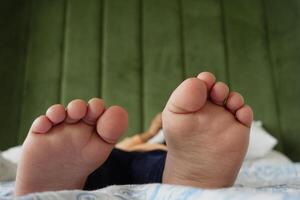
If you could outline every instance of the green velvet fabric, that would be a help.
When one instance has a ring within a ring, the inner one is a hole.
[[[277,148],[296,161],[300,161],[300,107],[299,103],[300,93],[299,83],[300,67],[300,1],[294,0],[122,0],[2,0],[0,8],[0,81],[1,87],[0,110],[0,150],[22,143],[34,118],[43,113],[51,104],[60,103],[67,104],[71,99],[78,98],[87,100],[95,96],[105,98],[107,105],[117,104],[125,107],[129,112],[130,121],[127,135],[131,135],[145,130],[156,113],[161,111],[171,92],[184,78],[197,75],[201,71],[208,70],[216,74],[218,79],[227,82],[231,88],[242,93],[247,103],[253,107],[256,120],[262,120],[265,126],[279,141]]]

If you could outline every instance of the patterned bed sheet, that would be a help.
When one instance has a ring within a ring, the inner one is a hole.
[[[32,200],[37,199],[57,199],[84,200],[105,199],[110,200],[114,199],[133,200],[141,200],[164,199],[172,200],[179,199],[216,199],[220,200],[231,199],[240,199],[244,200],[253,199],[272,199],[293,200],[300,199],[300,163],[292,163],[288,164],[262,165],[244,165],[240,172],[234,187],[221,189],[217,189],[213,190],[179,186],[160,184],[111,186],[103,189],[92,191],[85,191],[79,190],[51,192],[37,193],[17,198],[16,199]],[[6,182],[0,184],[0,199],[2,200],[13,199],[13,194],[14,182]]]

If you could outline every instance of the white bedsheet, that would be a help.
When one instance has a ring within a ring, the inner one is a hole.
[[[155,199],[174,200],[214,200],[228,200],[232,199],[239,200],[237,199],[248,200],[254,199],[265,200],[299,200],[300,195],[299,191],[292,189],[278,188],[275,190],[272,188],[257,189],[239,188],[234,188],[214,190],[206,190],[187,187],[169,185],[155,184],[149,184],[145,185],[135,185],[115,186],[111,186],[107,188],[90,192],[77,190],[71,191],[50,192],[33,194],[15,199],[30,200],[36,199],[37,200],[43,199],[44,200],[49,199],[53,200],[55,199],[60,200],[64,199],[73,200],[90,200],[99,199],[112,200],[116,199],[129,200],[151,200]],[[11,198],[3,198],[3,200],[9,199]]]
[[[253,199],[274,199],[293,200],[300,199],[300,163],[292,163],[283,155],[275,151],[273,151],[265,157],[254,161],[244,163],[241,169],[234,187],[224,189],[212,190],[161,184],[131,185],[117,186],[113,186],[98,190],[88,192],[79,190],[69,191],[48,192],[32,194],[15,199],[23,199],[27,200],[38,199],[67,199],[82,200],[105,199],[141,200],[164,199],[172,200],[179,199],[216,199],[220,200],[231,199],[240,199],[244,200]],[[2,200],[13,199],[13,194],[14,182],[5,182],[0,184],[0,199]]]

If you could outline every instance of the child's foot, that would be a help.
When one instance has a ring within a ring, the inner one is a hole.
[[[163,177],[163,183],[176,184],[208,188],[215,188],[232,186],[238,173],[246,152],[248,145],[249,133],[253,115],[251,108],[245,104],[241,95],[235,92],[229,92],[228,86],[221,82],[215,83],[215,78],[213,74],[205,72],[200,74],[195,78],[191,78],[184,81],[172,94],[163,112],[163,127],[168,150],[166,162]]]
[[[101,99],[94,98],[89,101],[88,106],[83,100],[75,100],[69,103],[66,110],[62,105],[56,105],[52,106],[47,110],[46,114],[39,117],[34,121],[26,139],[23,145],[22,157],[18,167],[16,182],[16,195],[22,195],[34,192],[49,191],[67,189],[81,189],[86,181],[87,176],[103,163],[108,157],[114,145],[127,127],[128,122],[127,112],[120,107],[116,106],[111,107],[105,110],[104,104]]]

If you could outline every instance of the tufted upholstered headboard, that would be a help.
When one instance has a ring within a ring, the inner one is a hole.
[[[277,148],[295,160],[300,161],[300,89],[299,85],[300,67],[300,1],[292,0],[140,0],[2,0],[0,8],[0,80],[1,86],[0,109],[0,148],[4,149],[22,142],[33,119],[44,112],[49,105],[56,103],[65,103],[74,98],[88,99],[95,96],[103,97],[109,105],[116,104],[124,106],[130,112],[130,124],[127,134],[140,132],[147,127],[152,117],[162,109],[170,93],[185,77],[194,76],[199,72],[206,70],[214,72],[219,80],[226,81],[231,87],[244,95],[247,102],[254,108],[256,120],[263,120],[265,127],[281,141]]]

